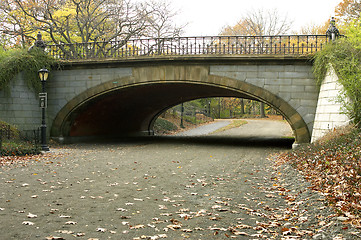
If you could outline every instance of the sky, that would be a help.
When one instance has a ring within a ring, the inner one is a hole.
[[[178,9],[177,23],[184,23],[188,22],[184,36],[203,36],[218,35],[223,27],[227,25],[234,25],[249,11],[257,9],[277,9],[280,14],[287,15],[287,18],[294,22],[292,30],[299,31],[302,26],[313,24],[319,25],[327,21],[330,17],[334,16],[334,9],[342,0],[261,0],[168,0],[176,11]]]

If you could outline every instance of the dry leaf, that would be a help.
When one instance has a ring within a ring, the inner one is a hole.
[[[24,225],[34,225],[34,223],[29,221],[25,221],[21,223]]]
[[[46,240],[65,240],[63,237],[51,236],[47,237],[46,236]]]
[[[181,225],[178,225],[174,224],[172,225],[168,225],[167,228],[174,230],[182,228],[181,227]]]
[[[231,232],[235,235],[240,235],[244,236],[248,236],[250,235],[244,232],[236,231],[235,232]]]
[[[29,218],[37,218],[37,215],[30,213],[26,216]]]
[[[133,226],[130,226],[130,229],[138,229],[146,227],[145,226],[141,224]]]
[[[98,232],[105,232],[108,230],[104,228],[100,228],[100,227],[95,230]]]
[[[57,232],[65,234],[73,234],[74,232],[73,231],[65,230],[57,230],[59,231],[55,231]]]
[[[123,212],[128,211],[126,209],[122,208],[117,208],[116,211],[121,211]]]
[[[67,225],[74,225],[78,223],[73,221],[72,221],[68,221],[64,223]]]

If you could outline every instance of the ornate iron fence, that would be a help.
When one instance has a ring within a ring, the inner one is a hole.
[[[137,39],[103,42],[97,42],[50,45],[46,48],[49,54],[58,59],[72,60],[73,59],[93,59],[116,58],[123,58],[149,56],[176,56],[199,55],[305,55],[312,54],[322,49],[323,45],[331,40],[328,35],[281,35],[279,36],[218,36],[196,37],[157,38],[147,39]]]

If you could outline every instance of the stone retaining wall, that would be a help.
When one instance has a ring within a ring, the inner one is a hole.
[[[338,83],[338,77],[333,68],[331,67],[324,80],[321,86],[318,100],[316,112],[315,121],[313,128],[312,137],[311,142],[314,142],[318,139],[323,136],[328,132],[338,127],[343,126],[348,124],[350,120],[346,115],[342,113],[342,104],[338,101],[338,97],[342,91],[342,85]]]
[[[39,107],[39,103],[37,95],[31,90],[27,87],[24,78],[24,74],[20,74],[10,83],[10,92],[9,94],[4,91],[0,91],[0,119],[11,124],[16,125],[19,129],[24,130],[33,130],[39,128],[41,123],[41,111]]]

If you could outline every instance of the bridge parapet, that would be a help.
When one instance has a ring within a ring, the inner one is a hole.
[[[193,37],[160,38],[142,39],[135,39],[105,42],[97,42],[50,45],[48,47],[49,54],[58,59],[70,60],[93,59],[127,58],[132,57],[167,56],[209,55],[294,55],[296,56],[309,55],[321,50],[322,48],[330,39],[328,35],[279,35],[277,36],[215,36]]]

